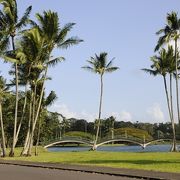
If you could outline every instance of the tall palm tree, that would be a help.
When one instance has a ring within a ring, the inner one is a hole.
[[[40,109],[41,107],[44,90],[45,82],[46,76],[47,78],[48,67],[54,65],[58,62],[64,60],[64,58],[60,57],[53,59],[51,54],[54,49],[57,48],[68,48],[69,46],[78,44],[83,41],[76,37],[67,38],[68,33],[72,28],[75,24],[73,23],[66,24],[63,28],[60,27],[58,14],[56,12],[48,11],[44,11],[42,15],[38,13],[36,15],[38,21],[37,25],[35,22],[31,23],[35,26],[34,27],[38,29],[40,36],[43,37],[44,43],[44,44],[43,52],[46,52],[47,57],[41,59],[41,64],[42,64],[44,68],[44,72],[42,86],[40,95],[39,100],[37,104],[37,108],[36,113],[34,118],[34,122],[32,126],[31,143],[30,142],[29,152],[31,152],[32,143],[34,134],[34,132],[39,115]],[[31,153],[27,154],[31,156]]]
[[[81,68],[83,68],[99,75],[100,75],[100,96],[99,107],[98,118],[98,122],[96,134],[94,143],[93,148],[93,150],[95,150],[99,134],[101,119],[102,104],[103,90],[103,75],[106,73],[110,73],[115,71],[119,68],[118,67],[114,67],[112,66],[114,58],[108,62],[107,61],[107,55],[109,55],[105,52],[101,52],[99,56],[96,54],[95,53],[95,57],[91,57],[91,59],[87,61],[89,64],[88,66],[84,66]]]
[[[4,47],[4,46],[8,48],[9,44],[10,45],[9,41],[11,38],[11,43],[13,52],[15,52],[16,48],[15,47],[15,37],[18,32],[19,31],[27,24],[28,20],[32,7],[30,6],[27,8],[23,16],[19,19],[18,16],[18,11],[17,4],[16,0],[0,0],[0,4],[3,5],[3,11],[0,11],[0,25],[6,28],[2,28],[2,31],[0,31],[0,35],[2,38],[1,37],[0,47]],[[17,123],[18,103],[18,64],[16,61],[14,66],[15,68],[15,73],[16,91],[16,95],[15,110],[14,129],[13,137],[13,141],[10,153],[9,155],[12,156],[14,156],[14,151],[16,139]]]
[[[164,35],[159,38],[156,48],[155,46],[155,51],[159,50],[159,48],[163,45],[167,43],[173,42],[174,40],[174,48],[175,54],[174,59],[175,57],[175,62],[176,86],[176,103],[177,105],[178,121],[180,125],[180,118],[179,101],[179,93],[178,76],[178,50],[177,43],[180,36],[180,19],[178,17],[176,12],[172,12],[169,14],[168,12],[166,19],[167,23],[165,27],[159,30],[156,34],[158,35],[162,34]]]
[[[8,87],[6,87],[6,83],[3,77],[1,75],[0,77],[0,123],[1,129],[2,145],[2,157],[5,157],[6,155],[6,150],[5,139],[4,126],[3,119],[2,110],[2,106],[4,99],[7,94]]]
[[[171,123],[173,132],[173,136],[172,145],[171,151],[177,151],[176,142],[176,137],[175,126],[173,112],[173,108],[171,103],[172,99],[169,98],[168,88],[167,83],[167,78],[166,80],[167,72],[168,74],[171,70],[170,69],[170,65],[174,66],[173,62],[174,58],[172,51],[172,46],[171,48],[169,47],[167,52],[165,49],[163,49],[159,52],[159,56],[156,56],[156,55],[151,58],[151,60],[153,64],[151,65],[151,69],[141,69],[144,71],[148,73],[153,76],[160,75],[163,77],[164,86],[166,95],[166,99],[168,108],[169,116]],[[172,93],[171,87],[171,83],[170,86],[170,92]]]
[[[22,57],[26,59],[25,63],[21,64],[19,67],[19,72],[20,80],[21,84],[25,84],[25,94],[26,94],[23,107],[22,114],[19,124],[16,136],[16,140],[18,140],[18,136],[20,131],[21,125],[24,118],[27,101],[28,84],[29,85],[30,85],[34,84],[36,88],[36,86],[38,77],[39,77],[43,70],[42,64],[40,63],[41,59],[46,57],[45,52],[44,54],[42,50],[43,48],[43,39],[40,35],[38,30],[36,28],[32,28],[32,29],[24,33],[23,37],[21,39],[20,44],[20,48],[18,49],[19,53],[18,57]],[[34,100],[35,96],[35,94],[33,97]]]
[[[110,124],[109,123],[110,127],[109,125],[110,129],[109,129],[111,132],[111,137],[113,140],[114,136],[114,126],[115,120],[116,120],[114,116],[110,116],[108,119],[108,120]],[[113,143],[112,142],[112,144],[113,144]]]
[[[10,61],[18,62],[18,64],[19,84],[24,85],[25,85],[25,91],[24,104],[18,126],[16,134],[15,142],[14,146],[16,145],[21,127],[24,117],[27,103],[28,87],[33,84],[33,86],[37,83],[37,79],[38,79],[43,70],[43,66],[41,62],[42,60],[43,59],[47,57],[44,51],[43,52],[44,42],[43,38],[44,39],[40,34],[37,28],[33,28],[29,30],[24,32],[20,42],[19,43],[18,49],[16,49],[15,53],[9,53],[11,52],[6,53],[5,59]],[[14,73],[13,69],[10,73],[14,74]],[[15,80],[11,82],[13,83],[11,84],[15,84]],[[31,121],[31,118],[28,119]],[[27,126],[30,128],[30,125]],[[30,123],[31,122],[27,123],[30,124]],[[34,95],[33,98],[34,100]]]
[[[40,111],[42,112],[39,118],[38,128],[37,137],[35,148],[35,154],[37,157],[38,153],[38,148],[40,137],[41,126],[43,117],[42,116],[47,113],[47,107],[51,106],[55,101],[57,98],[56,93],[53,91],[52,90],[46,98],[43,98],[43,103],[42,101],[41,109]]]

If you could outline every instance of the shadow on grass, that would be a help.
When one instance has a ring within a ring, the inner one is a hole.
[[[175,160],[177,161],[171,160],[158,161],[152,160],[90,160],[88,161],[78,161],[78,163],[96,164],[118,164],[122,163],[127,164],[145,165],[158,164],[179,164],[180,166],[180,160]]]

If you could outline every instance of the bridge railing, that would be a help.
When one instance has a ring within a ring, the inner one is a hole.
[[[77,141],[83,141],[88,143],[92,143],[91,144],[95,141],[93,140],[77,136],[62,136],[64,137],[53,139],[51,139],[42,143],[41,144],[41,145],[45,145],[53,143],[59,141],[64,141],[69,140],[74,141],[72,140]],[[97,143],[101,143],[105,141],[120,139],[124,140],[135,141],[140,143],[144,143],[144,139],[142,138],[143,139],[136,137],[132,136],[128,136],[126,137],[122,135],[115,135],[113,139],[110,137],[99,138]]]
[[[143,137],[141,140],[141,138],[133,137],[135,136],[130,136],[126,137],[122,135],[117,135],[116,137],[115,135],[113,139],[111,137],[107,137],[99,139],[98,142],[99,143],[110,140],[115,140],[118,139],[116,140],[120,139],[125,140],[135,141],[141,143],[145,142],[144,141]]]
[[[77,141],[83,141],[88,143],[92,143],[94,141],[92,140],[81,137],[75,136],[77,137],[71,136],[64,136],[60,138],[51,139],[42,143],[42,145],[45,145],[50,144],[54,142],[63,141],[69,141],[67,140],[74,141],[72,140]]]

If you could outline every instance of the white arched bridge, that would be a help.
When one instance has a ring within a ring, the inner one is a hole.
[[[117,142],[125,144],[132,144],[141,146],[143,148],[147,148],[145,147],[153,143],[167,141],[171,141],[171,139],[159,139],[148,141],[146,141],[143,139],[132,137],[128,137],[118,136],[111,139],[103,139],[96,144],[96,147],[93,148],[97,149],[100,145],[101,146],[105,144],[114,143],[112,142]],[[46,143],[45,142],[44,148],[46,148],[56,146],[63,144],[72,144],[70,143],[77,144],[86,144],[88,146],[93,147],[94,143],[94,142],[88,139],[86,139],[79,137],[63,137],[63,138],[52,140],[54,141],[50,141]]]

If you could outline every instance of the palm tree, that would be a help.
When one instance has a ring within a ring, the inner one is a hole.
[[[9,43],[10,45],[9,41],[11,38],[11,43],[13,52],[15,52],[16,48],[15,47],[15,37],[18,32],[16,31],[19,31],[27,24],[28,20],[32,7],[30,6],[27,8],[23,16],[19,19],[18,17],[18,13],[17,4],[16,0],[0,0],[0,2],[3,6],[3,11],[0,11],[0,25],[6,28],[2,28],[2,31],[0,31],[1,40],[0,45],[4,50],[6,46],[8,49]],[[10,153],[9,155],[12,156],[14,156],[14,151],[16,139],[17,123],[18,103],[18,64],[19,63],[15,62],[15,73],[16,91],[16,95],[15,110],[14,129],[13,137],[13,141]]]
[[[43,98],[43,102],[41,106],[41,112],[42,112],[39,118],[38,128],[37,137],[35,148],[35,156],[39,155],[38,154],[38,147],[40,138],[40,134],[41,126],[42,122],[41,122],[43,118],[42,116],[47,113],[47,107],[52,105],[55,101],[57,98],[56,93],[53,91],[51,91],[49,95],[45,98]]]
[[[5,140],[4,125],[3,121],[2,108],[3,101],[5,97],[7,94],[8,87],[6,87],[6,83],[3,77],[1,75],[0,77],[0,122],[1,128],[2,144],[2,157],[5,157],[6,155],[6,149]]]
[[[81,40],[76,37],[66,38],[66,37],[68,33],[72,28],[75,24],[73,23],[66,24],[62,29],[59,25],[59,18],[57,13],[56,12],[48,11],[44,11],[42,16],[39,12],[36,16],[38,21],[37,25],[34,21],[33,23],[34,27],[38,30],[41,37],[43,37],[44,45],[42,51],[46,53],[46,57],[41,59],[41,63],[44,68],[43,83],[42,81],[41,91],[39,99],[37,106],[37,110],[35,115],[34,120],[32,127],[31,140],[29,151],[30,152],[31,152],[32,143],[34,134],[35,127],[38,119],[42,101],[44,90],[45,81],[47,76],[48,67],[50,66],[54,66],[57,62],[64,60],[64,58],[63,57],[59,57],[54,59],[50,59],[52,58],[51,52],[57,47],[58,48],[68,48],[69,46],[78,44],[83,41]]]
[[[33,28],[29,30],[25,32],[24,32],[20,42],[19,43],[18,49],[15,51],[15,55],[10,53],[6,53],[9,54],[4,58],[13,61],[22,62],[20,63],[19,64],[18,70],[19,78],[19,84],[21,85],[25,85],[25,89],[24,104],[22,111],[22,113],[17,130],[16,134],[16,138],[15,145],[16,145],[21,127],[23,119],[24,119],[25,112],[28,98],[28,88],[30,84],[32,88],[32,84],[37,84],[37,80],[42,72],[43,71],[43,67],[41,61],[41,59],[47,58],[45,54],[42,50],[44,45],[43,37],[40,36],[38,29],[34,28]],[[32,123],[31,122],[31,118],[29,118],[29,120],[28,124]],[[14,71],[11,71],[12,74],[14,74]],[[28,125],[28,130],[30,127],[30,125]],[[11,83],[15,84],[14,81]],[[33,88],[33,90],[35,89],[37,88]],[[34,99],[34,95],[32,98]]]
[[[172,12],[169,14],[167,14],[166,21],[167,21],[167,25],[163,28],[159,30],[156,34],[158,35],[162,34],[164,35],[159,38],[156,48],[155,46],[155,51],[159,50],[160,47],[165,44],[171,42],[169,41],[174,41],[174,49],[175,57],[174,55],[175,62],[176,86],[176,100],[178,116],[178,121],[180,125],[180,117],[179,102],[179,98],[178,75],[178,51],[177,42],[180,36],[180,19],[178,17],[176,12]]]
[[[163,49],[159,52],[159,56],[153,56],[151,59],[151,60],[153,64],[151,65],[151,69],[141,69],[144,71],[148,73],[153,76],[160,75],[163,77],[164,86],[165,90],[167,103],[169,115],[171,122],[173,133],[173,139],[171,151],[177,151],[176,142],[176,136],[174,120],[173,112],[173,108],[171,103],[172,101],[173,100],[169,98],[169,96],[167,82],[166,77],[167,73],[171,72],[171,68],[174,67],[173,61],[174,59],[172,48],[173,47],[169,47],[167,52],[165,49]],[[171,84],[171,80],[170,83],[170,91],[172,94]],[[170,63],[172,66],[170,69]],[[171,77],[171,74],[170,75]]]
[[[109,128],[110,126],[109,130],[111,131],[111,139],[114,139],[114,125],[116,118],[114,116],[110,116],[107,120],[109,121]],[[113,144],[113,143],[112,142],[112,144]]]
[[[96,135],[93,147],[93,150],[95,150],[99,134],[101,119],[102,104],[103,90],[103,75],[106,73],[110,73],[115,71],[119,68],[117,67],[113,67],[112,65],[114,57],[111,61],[107,62],[107,55],[109,55],[105,52],[101,52],[99,56],[96,54],[95,53],[95,57],[91,57],[91,59],[87,61],[89,64],[89,66],[85,66],[81,68],[83,68],[99,75],[100,75],[100,99],[99,106],[98,119],[98,123],[97,128]]]

